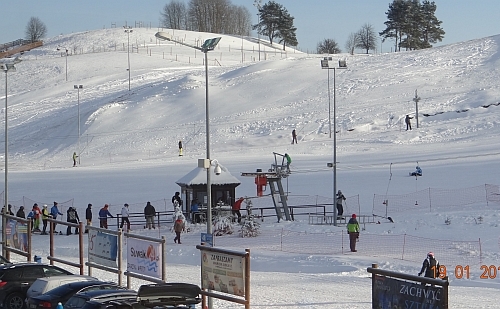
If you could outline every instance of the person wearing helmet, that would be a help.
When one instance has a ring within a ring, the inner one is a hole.
[[[356,242],[359,237],[359,224],[356,218],[356,214],[352,214],[352,216],[347,225],[347,231],[349,235],[350,243],[350,248],[351,252],[357,252],[356,247]]]
[[[342,190],[338,190],[336,197],[336,198],[337,218],[340,219],[340,218],[343,214],[343,201],[347,200],[346,199],[346,198],[341,191]]]
[[[439,275],[439,270],[440,266],[439,262],[435,259],[433,252],[428,252],[427,257],[424,261],[421,269],[419,273],[418,272],[418,276],[420,276],[424,273],[424,277],[432,278],[436,279]]]

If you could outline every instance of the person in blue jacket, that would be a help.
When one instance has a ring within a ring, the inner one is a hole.
[[[50,213],[53,219],[56,220],[58,215],[62,215],[64,214],[60,212],[58,208],[58,203],[56,202],[54,202],[54,204],[51,209]],[[56,229],[56,223],[54,222],[54,233],[58,233],[55,231]]]
[[[109,206],[110,205],[106,204],[104,206],[99,212],[100,227],[103,228],[108,229],[108,225],[107,220],[108,216],[112,218],[114,218],[114,216],[108,211]]]

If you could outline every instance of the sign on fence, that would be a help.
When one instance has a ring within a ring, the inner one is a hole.
[[[245,257],[201,250],[202,256],[202,288],[240,296],[245,296]]]
[[[127,271],[144,275],[160,279],[162,279],[162,268],[163,262],[161,258],[161,243],[157,242],[153,242],[132,238],[128,238],[127,245]]]
[[[88,248],[88,256],[89,262],[108,267],[117,268],[117,249],[118,237],[115,235],[105,233],[91,229],[89,229]]]
[[[6,224],[7,246],[9,246],[24,252],[28,252],[28,225],[25,223],[19,222],[15,220],[8,219]]]

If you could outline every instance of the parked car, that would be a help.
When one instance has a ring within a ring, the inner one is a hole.
[[[69,276],[66,275],[62,276],[58,276],[39,278],[30,286],[26,293],[26,299],[33,297],[44,294],[53,289],[62,285],[73,282],[88,281],[99,281],[98,279],[90,276],[77,275]]]
[[[133,299],[137,297],[137,292],[132,290],[128,290],[118,289],[113,290],[101,290],[87,291],[75,294],[69,299],[64,306],[64,309],[80,309],[95,308],[91,306],[86,306],[88,301],[101,300],[101,301],[108,300]]]
[[[0,265],[11,264],[13,263],[11,262],[3,256],[1,254],[0,256]]]
[[[96,279],[93,281],[86,281],[72,282],[64,284],[41,295],[34,296],[27,299],[26,303],[27,309],[55,309],[60,301],[64,307],[67,301],[75,294],[89,291],[100,290],[114,290],[125,289],[112,282],[104,282]]]
[[[140,287],[136,298],[106,299],[96,299],[87,301],[83,309],[148,309],[152,308],[165,309],[194,309],[196,305],[201,302],[200,294],[201,290],[197,285],[182,283],[167,283],[163,284],[158,284],[144,285]]]
[[[26,293],[31,284],[39,278],[66,275],[73,275],[71,272],[56,266],[37,263],[18,263],[12,264],[0,265],[0,306],[6,309],[23,309],[25,306]]]

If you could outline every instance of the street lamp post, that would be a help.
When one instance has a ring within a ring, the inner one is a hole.
[[[170,34],[165,32],[157,32],[155,35],[158,39],[170,41],[199,50],[205,54],[204,63],[205,61],[206,97],[205,103],[206,113],[206,160],[208,164],[207,173],[207,234],[213,234],[212,225],[212,206],[211,181],[210,168],[211,164],[210,155],[210,133],[209,116],[208,75],[208,51],[212,51],[216,46],[221,39],[221,37],[214,38],[205,40],[201,47],[196,46],[188,44],[178,41],[174,40]],[[211,309],[212,307],[212,298],[208,296],[208,308]]]
[[[128,42],[127,48],[128,64],[128,70],[127,68],[128,74],[128,88],[129,92],[131,88],[130,84],[131,82],[130,63],[130,54],[129,50],[130,44],[130,33],[134,32],[131,26],[124,26],[125,32],[126,34],[127,32]]]
[[[67,60],[68,56],[68,50],[67,48],[63,48],[65,49],[65,77],[67,82],[68,78],[68,64]],[[60,51],[61,49],[62,48],[57,48],[57,51]]]
[[[80,127],[81,129],[80,122],[80,114],[79,97],[79,93],[80,89],[83,89],[83,85],[74,85],[74,89],[77,89],[77,93],[78,93],[77,97],[78,113],[78,162],[79,166],[81,164],[80,159]]]
[[[333,106],[333,129],[334,127],[333,136],[333,161],[332,165],[333,169],[333,204],[334,222],[334,226],[338,225],[337,224],[337,219],[336,198],[335,198],[337,190],[337,183],[336,162],[337,164],[336,155],[336,95],[336,69],[347,69],[346,60],[339,60],[339,68],[329,66],[329,60],[333,59],[330,57],[325,57],[321,62],[321,67],[328,70],[333,69],[334,71],[333,84],[334,92],[333,90],[334,95]],[[329,103],[330,101],[330,95],[329,78],[328,74],[328,83]],[[329,117],[330,119],[330,102],[329,104]],[[331,136],[331,126],[330,128],[330,138]],[[330,123],[332,121],[329,119]]]
[[[17,71],[14,65],[22,61],[16,57],[12,62],[8,63],[4,63],[0,64],[0,68],[5,72],[5,161],[4,174],[5,178],[4,183],[5,186],[4,191],[4,215],[8,209],[8,73]],[[3,215],[2,224],[2,233],[3,249],[4,257],[6,254],[5,248],[6,240],[6,221]]]

